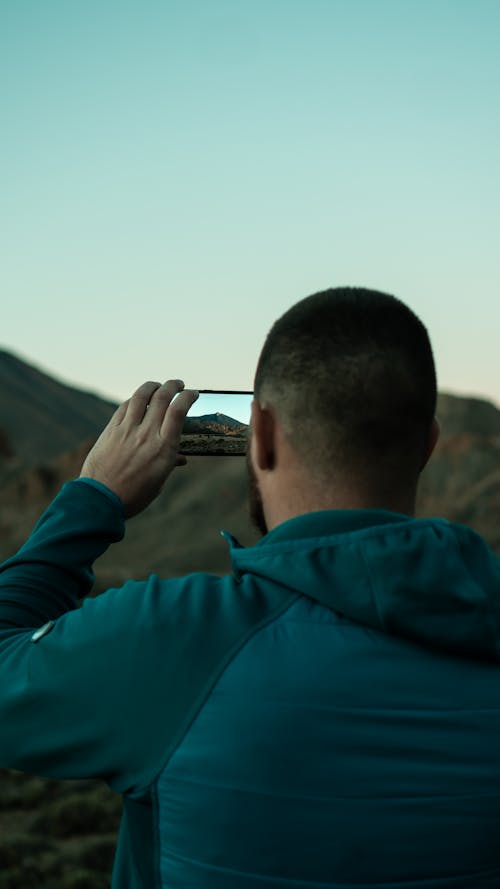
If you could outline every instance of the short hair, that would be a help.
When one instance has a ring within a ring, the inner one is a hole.
[[[392,295],[363,288],[344,287],[322,291],[299,301],[275,322],[266,339],[257,366],[254,385],[255,399],[273,406],[291,445],[313,477],[327,479],[336,468],[371,477],[378,472],[395,473],[397,483],[417,477],[422,467],[436,406],[437,388],[433,353],[426,328],[409,307]]]

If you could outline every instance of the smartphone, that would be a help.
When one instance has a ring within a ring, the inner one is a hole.
[[[180,444],[179,453],[188,456],[244,456],[246,452],[253,391],[207,390],[200,389],[198,398],[191,408],[185,420]]]

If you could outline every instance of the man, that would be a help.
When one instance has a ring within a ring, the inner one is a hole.
[[[125,800],[112,883],[116,889],[213,889],[338,889],[344,887],[455,889],[500,885],[500,774],[499,563],[481,538],[468,529],[442,520],[413,518],[418,478],[437,440],[435,369],[426,329],[404,303],[380,292],[346,288],[318,293],[296,304],[275,323],[264,345],[257,368],[248,455],[252,514],[264,536],[254,547],[244,548],[228,535],[234,572],[222,578],[200,573],[169,581],[152,576],[75,605],[91,589],[93,560],[124,534],[124,519],[147,507],[181,459],[177,454],[184,416],[197,396],[178,381],[145,384],[119,408],[83,465],[81,478],[65,485],[18,554],[4,564],[0,578],[0,765],[58,778],[101,777]]]

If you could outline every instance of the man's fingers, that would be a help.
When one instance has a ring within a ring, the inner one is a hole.
[[[137,389],[129,400],[126,415],[126,420],[134,424],[141,423],[145,415],[150,401],[154,393],[161,385],[159,382],[147,381]]]
[[[183,390],[171,403],[166,413],[160,431],[161,438],[168,438],[177,447],[180,440],[185,418],[190,408],[198,398],[199,394],[196,390]]]
[[[112,417],[109,424],[115,425],[119,425],[123,420],[126,414],[130,400],[131,399],[127,399],[126,401],[119,405]]]
[[[175,395],[183,390],[184,386],[184,382],[180,380],[169,380],[155,390],[151,398],[147,412],[142,423],[147,423],[149,426],[156,427],[159,432],[165,416],[171,402]]]

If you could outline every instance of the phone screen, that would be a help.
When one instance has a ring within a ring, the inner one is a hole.
[[[188,456],[245,456],[246,450],[253,392],[249,391],[227,391],[199,390],[199,397],[186,416],[180,443],[179,453]]]

